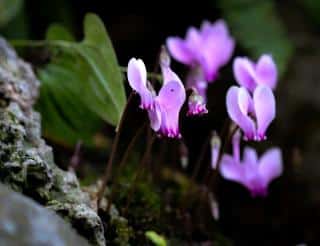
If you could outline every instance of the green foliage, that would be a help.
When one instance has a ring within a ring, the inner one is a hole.
[[[81,42],[74,42],[73,36],[61,26],[57,25],[51,26],[47,33],[47,43],[51,49],[52,57],[50,63],[38,70],[38,75],[41,82],[41,86],[40,99],[37,105],[43,117],[43,126],[45,134],[55,140],[67,144],[73,144],[80,139],[86,144],[93,144],[93,135],[99,128],[101,119],[114,126],[118,124],[126,102],[125,94],[122,75],[110,40],[102,22],[95,14],[87,14],[84,23],[84,40]]]
[[[279,69],[281,76],[286,70],[288,63],[293,51],[293,46],[286,34],[285,29],[281,20],[277,15],[273,0],[255,1],[257,0],[219,0],[219,4],[224,16],[228,23],[234,36],[241,46],[245,48],[253,57],[257,58],[263,53],[267,53],[272,54],[275,59]]]
[[[0,0],[0,27],[4,27],[6,25],[18,14],[21,9],[23,5],[23,0]]]
[[[167,246],[167,244],[166,239],[162,236],[153,231],[147,231],[145,234],[146,237],[154,243],[154,245],[159,246]]]

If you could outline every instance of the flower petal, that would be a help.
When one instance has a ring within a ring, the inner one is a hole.
[[[239,103],[239,92],[240,88],[236,86],[231,86],[227,93],[226,100],[226,102],[227,110],[230,118],[243,130],[245,135],[247,139],[252,139],[255,135],[255,127],[254,123],[251,118],[247,115],[243,114],[243,113],[240,108]]]
[[[164,64],[161,64],[161,68],[163,79],[163,84],[165,84],[171,81],[177,81],[181,83],[182,83],[180,79],[176,73],[172,71],[170,67]]]
[[[133,90],[134,90],[139,94],[141,99],[141,103],[140,107],[146,109],[148,109],[152,107],[153,103],[153,98],[152,94],[148,88],[147,87],[147,73],[146,68],[144,63],[141,59],[131,58],[128,64],[128,70],[127,75],[129,83],[129,84]]]
[[[178,37],[171,37],[167,39],[167,47],[169,51],[169,52],[173,58],[182,63],[187,65],[191,65],[193,61],[193,57],[192,54],[187,46],[185,41],[182,39]]]
[[[159,94],[156,99],[159,104],[161,112],[161,125],[160,130],[162,134],[168,137],[180,137],[179,126],[179,113],[182,106],[186,98],[185,90],[183,84],[179,81],[170,81],[163,85],[163,86],[159,92]]]
[[[240,87],[238,93],[238,104],[241,111],[244,115],[247,115],[249,112],[249,110],[252,106],[252,101],[251,97],[249,93],[244,87]]]
[[[256,150],[250,147],[246,147],[244,148],[243,157],[243,163],[246,163],[252,165],[257,165],[258,163],[258,158]]]
[[[234,161],[233,157],[227,154],[224,154],[221,159],[220,172],[222,176],[223,177],[228,180],[231,180],[242,184],[245,185],[245,175],[243,166],[239,163]]]
[[[272,90],[268,87],[263,85],[259,85],[254,91],[253,95],[253,99],[256,118],[257,120],[257,133],[256,140],[261,140],[265,139],[265,133],[268,127],[275,117],[276,108],[275,107],[275,99]]]
[[[228,36],[229,34],[229,32],[226,24],[224,20],[220,19],[211,24],[209,21],[204,21],[201,26],[200,31],[201,34],[203,38],[206,38],[211,35],[215,35]]]
[[[273,60],[271,55],[262,55],[258,61],[256,67],[257,82],[260,84],[263,84],[273,89],[276,87],[277,81],[277,68],[275,63]]]
[[[152,129],[156,132],[160,129],[161,123],[161,112],[160,107],[157,101],[155,101],[154,106],[153,108],[148,110],[148,114],[150,122],[150,125]]]
[[[261,158],[259,162],[259,172],[265,183],[267,185],[274,179],[282,175],[283,170],[282,157],[281,150],[278,148],[273,148],[269,150],[261,157]]]
[[[252,91],[254,90],[256,86],[254,64],[248,59],[244,57],[238,57],[234,59],[233,67],[233,71],[235,78],[239,85],[243,86],[249,90]]]
[[[205,42],[202,46],[200,50],[201,51],[201,55],[198,61],[201,65],[205,75],[205,79],[208,81],[212,81],[215,80],[218,74],[218,70],[228,62],[232,55],[234,48],[234,40],[228,37],[220,36],[216,35],[212,35],[207,38]]]

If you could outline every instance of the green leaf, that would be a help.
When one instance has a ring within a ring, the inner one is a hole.
[[[37,104],[39,109],[43,116],[43,125],[44,131],[48,137],[65,144],[73,144],[80,139],[88,144],[92,144],[94,133],[98,131],[101,119],[114,126],[118,124],[126,102],[125,92],[124,88],[122,75],[110,40],[102,22],[95,14],[89,14],[85,16],[84,27],[84,40],[81,42],[74,42],[74,38],[66,29],[61,26],[56,24],[51,26],[48,30],[46,35],[52,55],[50,63],[39,69],[38,74],[41,84],[40,99]]]
[[[22,8],[23,4],[23,0],[0,0],[0,27],[3,27],[9,23],[19,12]]]
[[[162,236],[153,231],[147,231],[146,233],[145,231],[145,236],[155,244],[153,245],[160,246],[167,246],[167,244],[166,239]]]
[[[219,0],[219,4],[222,11],[223,15],[231,29],[231,31],[240,45],[248,51],[254,58],[258,58],[261,54],[266,53],[272,54],[278,66],[280,75],[285,72],[291,56],[293,52],[293,46],[286,33],[285,28],[281,20],[277,15],[273,0],[256,1],[254,0]]]
[[[75,40],[72,34],[65,28],[62,25],[58,24],[53,24],[51,25],[50,25],[46,33],[46,39],[49,40],[58,40],[71,41],[75,41]]]

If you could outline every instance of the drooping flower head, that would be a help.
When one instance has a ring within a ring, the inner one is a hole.
[[[237,182],[246,187],[251,193],[252,197],[261,196],[266,196],[268,192],[268,186],[272,180],[282,175],[283,169],[281,149],[275,148],[270,149],[262,155],[259,160],[257,154],[253,148],[249,147],[244,147],[243,157],[240,161],[240,156],[236,153],[240,153],[240,146],[238,141],[233,143],[234,151],[233,156],[228,154],[224,154],[221,161],[220,172],[225,179]]]
[[[190,27],[187,32],[185,39],[178,37],[169,37],[167,40],[167,46],[170,53],[176,60],[191,67],[197,66],[201,68],[205,76],[206,81],[213,81],[217,76],[218,70],[228,62],[232,55],[234,49],[235,43],[233,39],[230,35],[227,26],[223,20],[219,20],[214,23],[211,23],[207,21],[203,22],[200,31],[193,27]]]
[[[258,85],[255,89],[252,97],[249,93],[246,88],[242,87],[233,86],[229,89],[227,93],[226,100],[227,111],[231,119],[243,130],[245,140],[251,140],[260,141],[266,139],[266,131],[270,124],[274,120],[276,111],[275,104],[275,99],[272,90],[268,87],[264,85]]]
[[[134,90],[140,95],[141,102],[140,107],[148,111],[150,122],[152,129],[162,136],[173,138],[177,138],[181,137],[179,129],[179,112],[186,98],[186,95],[184,87],[180,79],[170,68],[167,63],[161,63],[162,72],[164,80],[163,85],[158,94],[153,93],[153,89],[151,85],[147,80],[147,74],[145,65],[141,59],[132,58],[129,62],[128,67],[128,80],[131,87]]]
[[[246,57],[239,57],[235,58],[233,65],[233,71],[235,78],[239,85],[244,87],[248,89],[249,91],[253,92],[258,85],[264,85],[270,87],[271,89],[275,89],[277,82],[277,68],[275,63],[271,55],[264,54],[260,57],[256,63],[250,60]]]

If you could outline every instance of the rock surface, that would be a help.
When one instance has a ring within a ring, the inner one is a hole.
[[[42,245],[51,246],[67,246],[71,245],[84,246],[89,246],[89,244],[73,230],[71,226],[53,212],[37,204],[30,199],[25,197],[18,193],[14,192],[3,185],[0,185],[0,244],[8,246],[24,245],[27,246],[38,246]]]
[[[41,137],[41,132],[40,115],[32,109],[32,107],[38,95],[39,83],[34,74],[30,66],[19,58],[13,49],[7,44],[5,40],[0,38],[0,181],[6,184],[15,190],[25,194],[42,204],[58,212],[70,222],[77,231],[85,237],[94,245],[105,245],[104,231],[102,223],[98,215],[90,206],[90,200],[88,194],[81,190],[76,176],[71,172],[67,172],[62,170],[55,165],[53,158],[52,150]]]

